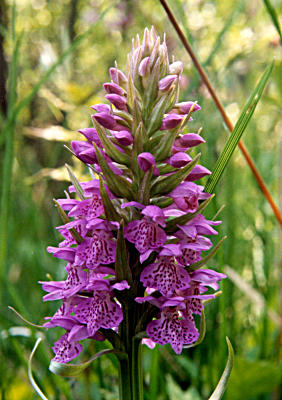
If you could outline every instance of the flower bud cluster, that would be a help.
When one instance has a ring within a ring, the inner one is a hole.
[[[46,328],[61,326],[66,332],[54,345],[55,361],[63,363],[74,359],[82,350],[80,341],[87,338],[102,340],[111,337],[107,334],[112,330],[123,342],[125,333],[124,323],[130,324],[129,331],[133,335],[146,333],[149,346],[170,343],[175,352],[179,354],[184,346],[194,344],[200,335],[192,315],[203,313],[203,300],[213,298],[214,294],[205,294],[209,288],[217,290],[218,281],[226,276],[210,269],[201,269],[202,252],[210,249],[213,245],[207,236],[218,234],[214,228],[220,221],[208,221],[200,212],[211,198],[195,181],[210,173],[206,168],[198,164],[199,155],[193,158],[194,148],[205,141],[199,134],[188,132],[186,126],[192,118],[191,114],[201,109],[194,101],[178,103],[179,83],[183,67],[181,62],[169,62],[166,44],[159,39],[153,30],[145,30],[142,43],[137,37],[128,56],[126,75],[116,67],[110,69],[111,81],[104,84],[108,104],[93,105],[93,127],[79,130],[86,140],[72,142],[72,149],[76,156],[92,170],[92,180],[80,183],[74,178],[67,198],[57,200],[57,206],[65,222],[57,228],[64,240],[56,247],[48,247],[48,251],[55,257],[65,260],[67,277],[65,281],[55,281],[41,282],[46,293],[44,300],[61,300],[62,304],[54,316],[47,318]]]

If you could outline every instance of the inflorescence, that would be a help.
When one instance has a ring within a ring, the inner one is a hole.
[[[79,341],[86,339],[105,340],[111,330],[124,342],[128,333],[132,335],[143,334],[145,343],[153,348],[156,343],[163,345],[169,342],[176,353],[181,353],[183,346],[195,343],[200,336],[192,314],[202,314],[203,300],[214,298],[214,294],[203,294],[210,288],[217,290],[218,281],[226,276],[211,269],[201,269],[202,252],[210,249],[213,245],[207,236],[218,234],[214,228],[220,221],[209,221],[200,213],[210,201],[210,194],[204,192],[203,187],[193,182],[211,173],[206,168],[198,164],[199,155],[192,157],[195,147],[205,141],[199,133],[188,133],[186,125],[192,120],[191,114],[199,110],[201,106],[191,101],[178,103],[180,77],[182,72],[182,63],[178,61],[169,62],[165,39],[162,43],[153,30],[145,30],[142,44],[137,36],[127,60],[126,75],[116,67],[110,69],[111,82],[104,83],[105,97],[109,104],[98,104],[91,107],[95,112],[92,116],[94,127],[78,130],[87,140],[71,142],[73,153],[88,166],[91,173],[91,180],[79,183],[71,173],[72,185],[66,198],[57,200],[56,204],[65,224],[56,228],[64,239],[57,247],[47,247],[53,256],[67,261],[65,281],[51,281],[41,282],[45,291],[44,301],[62,299],[62,304],[54,316],[48,317],[44,327],[62,327],[66,331],[54,345],[55,361],[65,363],[77,357],[83,348]]]

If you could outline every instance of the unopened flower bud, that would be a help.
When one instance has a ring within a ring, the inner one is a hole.
[[[127,79],[123,72],[116,68],[110,68],[109,72],[110,74],[110,76],[113,81],[113,82],[122,87],[125,87],[127,82]]]
[[[101,125],[108,129],[114,129],[116,125],[116,122],[114,118],[111,114],[103,112],[102,112],[92,115],[92,119],[93,118]]]
[[[124,97],[117,94],[109,94],[104,97],[111,102],[118,110],[126,110],[127,108],[126,106],[127,102],[125,98]]]
[[[194,133],[190,133],[182,136],[179,141],[182,146],[186,148],[188,148],[196,146],[202,143],[205,143],[205,140],[199,135]]]
[[[188,114],[190,111],[193,106],[193,108],[192,112],[194,112],[200,110],[201,108],[197,103],[190,101],[186,101],[188,102],[183,102],[175,104],[174,109],[173,107],[174,112],[181,114]]]
[[[153,173],[156,177],[157,176],[159,175],[159,171],[156,167],[156,162],[154,157],[151,153],[147,152],[142,152],[144,153],[139,154],[137,160],[138,158],[138,164],[141,169],[145,172],[149,170],[153,165],[154,167]]]
[[[139,75],[143,77],[144,76],[148,75],[150,71],[150,59],[148,56],[141,61],[138,69]]]
[[[176,79],[177,79],[178,75],[174,75],[176,74],[172,75],[168,75],[159,81],[158,86],[159,90],[162,91],[168,91]]]
[[[169,162],[170,165],[176,168],[180,168],[188,164],[192,159],[189,155],[183,152],[179,152],[170,157]]]
[[[95,150],[93,146],[89,143],[85,141],[72,141],[71,144],[73,151],[77,157],[78,158],[84,162],[90,164],[96,163],[97,162]]]
[[[175,74],[179,75],[181,74],[183,70],[183,66],[182,62],[178,61],[175,62],[169,65],[169,73],[171,74]]]
[[[192,170],[188,176],[186,177],[185,181],[194,181],[200,179],[205,176],[211,174],[211,171],[204,167],[200,165],[196,165]]]
[[[160,130],[168,130],[173,129],[182,121],[183,117],[177,114],[175,114],[173,113],[168,115],[163,119],[162,124]]]
[[[110,83],[108,82],[103,85],[106,92],[110,94],[114,94],[123,95],[124,93],[123,89],[118,85],[116,83],[110,82]]]
[[[124,131],[119,131],[117,132],[113,131],[113,134],[116,139],[120,145],[125,146],[127,146],[133,143],[133,139],[131,133],[123,130]]]
[[[79,133],[83,134],[86,139],[90,142],[92,143],[92,142],[96,143],[97,146],[102,147],[102,145],[96,130],[95,128],[86,128],[78,130]]]
[[[111,109],[109,105],[105,104],[98,104],[96,105],[91,105],[93,106],[89,107],[93,109],[99,113],[103,112],[106,113],[110,113],[111,111]]]

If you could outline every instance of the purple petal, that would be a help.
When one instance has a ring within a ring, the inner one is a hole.
[[[181,290],[186,288],[189,286],[190,278],[188,272],[181,266],[176,265],[173,257],[161,257],[156,263],[148,265],[142,272],[140,278],[144,285],[145,286],[159,290],[161,294],[168,297],[173,295],[176,290]]]
[[[146,206],[141,212],[141,214],[146,215],[144,216],[150,217],[153,221],[157,223],[163,227],[165,227],[166,223],[165,225],[164,213],[162,209],[157,206],[153,205],[148,205],[150,206]]]
[[[211,174],[211,171],[210,171],[206,168],[200,165],[196,165],[188,175],[185,179],[187,181],[194,181],[200,179],[205,176]]]
[[[82,350],[82,346],[79,343],[75,342],[70,343],[68,340],[68,334],[66,333],[56,342],[55,343],[53,349],[54,353],[56,354],[52,361],[55,361],[61,363],[66,363],[70,361],[76,357],[80,354]]]
[[[47,252],[52,253],[54,257],[66,260],[72,263],[74,262],[75,254],[76,250],[74,248],[70,248],[64,247],[58,248],[50,246],[48,247],[47,248]]]

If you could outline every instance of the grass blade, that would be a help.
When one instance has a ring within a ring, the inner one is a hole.
[[[233,365],[234,359],[234,352],[231,343],[228,338],[227,336],[226,338],[228,349],[228,359],[224,370],[219,382],[218,383],[214,391],[209,399],[210,400],[220,400],[222,397],[226,389],[228,380],[230,376]]]
[[[42,339],[40,338],[38,338],[34,346],[29,358],[28,367],[28,376],[31,383],[31,384],[35,390],[42,400],[48,400],[48,399],[43,393],[35,381],[33,377],[32,370],[32,359],[35,352],[38,346]]]
[[[270,1],[271,0],[263,0],[268,13],[269,14],[276,29],[279,35],[281,44],[282,44],[282,35],[280,26],[278,17],[274,7],[272,5]]]
[[[266,69],[263,75],[258,84],[251,95],[242,112],[225,146],[216,163],[213,171],[209,178],[205,187],[205,191],[211,194],[214,190],[236,147],[250,120],[253,114],[258,102],[261,97],[266,84],[269,78],[273,68],[274,62],[272,62]]]

